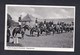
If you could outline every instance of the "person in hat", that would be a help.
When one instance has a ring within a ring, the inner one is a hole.
[[[38,26],[38,22],[36,17],[35,24],[36,28]]]

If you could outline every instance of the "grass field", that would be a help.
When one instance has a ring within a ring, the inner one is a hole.
[[[23,39],[19,39],[19,44],[21,44],[23,48],[24,47],[53,47],[66,48],[72,48],[73,46],[73,33],[71,32],[67,32],[69,33],[56,34],[52,35],[54,34],[48,35],[46,36],[44,32],[43,35],[39,36],[40,37],[34,36],[29,36],[25,35]],[[27,31],[26,33],[28,33]]]

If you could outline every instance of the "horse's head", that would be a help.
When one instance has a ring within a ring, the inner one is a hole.
[[[26,28],[29,30],[32,28],[28,27]]]
[[[32,28],[30,26],[26,25],[22,28],[28,29],[26,30],[30,30]]]

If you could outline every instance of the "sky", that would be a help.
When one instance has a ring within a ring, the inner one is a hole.
[[[74,8],[63,8],[65,7],[60,8],[56,7],[58,8],[54,7],[24,7],[20,6],[22,7],[18,6],[8,6],[7,9],[7,14],[8,12],[11,16],[13,20],[17,22],[20,15],[22,15],[22,18],[28,14],[32,15],[34,17],[41,19],[55,19],[66,18],[64,19],[69,18],[74,18],[75,14],[74,16]]]

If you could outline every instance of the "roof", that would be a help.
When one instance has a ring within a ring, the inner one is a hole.
[[[28,22],[32,21],[31,18],[32,18],[31,15],[28,14],[24,17],[23,18],[21,21],[24,22]]]
[[[10,14],[7,14],[7,18],[8,26],[10,23],[11,27],[13,25],[19,25],[19,23],[14,21],[13,19],[12,21],[12,18]]]
[[[12,19],[11,15],[9,14],[7,14],[7,19]]]

